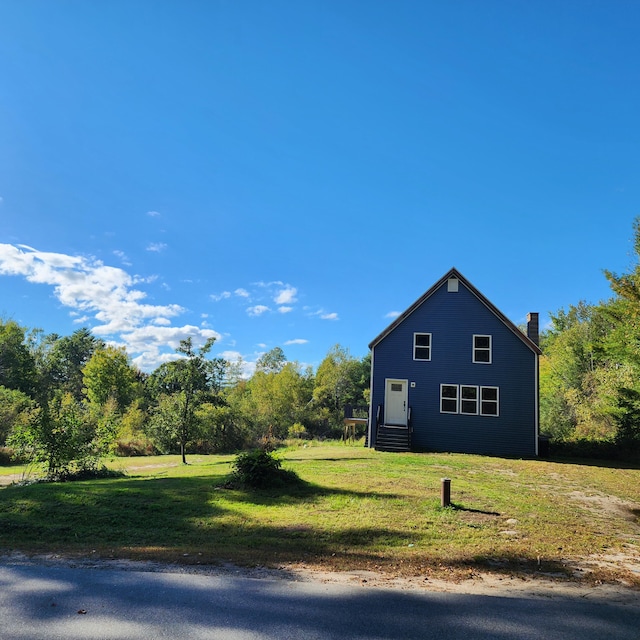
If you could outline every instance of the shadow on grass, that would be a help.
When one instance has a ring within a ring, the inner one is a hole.
[[[464,548],[454,551],[454,557],[449,558],[412,548],[413,536],[402,524],[357,526],[357,503],[353,511],[348,498],[395,498],[391,495],[334,489],[308,483],[291,488],[289,492],[228,490],[218,485],[224,478],[199,477],[108,480],[9,487],[0,491],[0,549],[88,557],[124,558],[203,565],[230,562],[245,565],[281,566],[287,563],[301,563],[339,570],[365,569],[405,575],[419,575],[424,572],[461,575],[472,570],[522,574],[545,573],[568,577],[569,571],[560,561],[539,559],[531,555],[505,556],[501,550],[482,556],[471,556]],[[282,516],[276,510],[266,523],[263,518],[266,509],[290,504],[301,510],[315,510],[317,500],[334,496],[347,498],[337,519],[319,520]],[[498,514],[454,505],[457,510],[492,515]]]
[[[373,497],[377,494],[332,489],[303,482],[288,490],[227,490],[218,485],[225,478],[190,477],[186,478],[150,478],[38,484],[8,487],[0,492],[0,548],[30,551],[67,551],[90,552],[94,550],[145,550],[149,557],[169,551],[195,550],[210,557],[215,555],[244,556],[242,549],[255,550],[290,549],[299,555],[310,550],[317,554],[331,553],[336,545],[378,545],[383,538],[393,541],[405,535],[403,531],[349,528],[328,534],[319,528],[282,525],[264,526],[252,515],[251,507],[240,509],[241,505],[255,505],[259,508],[293,504],[312,509],[317,500],[334,495],[357,498]],[[381,498],[394,497],[380,494]]]
[[[498,512],[470,508],[456,503],[451,503],[450,506],[453,510],[485,515],[492,516],[498,516],[502,515]]]
[[[220,484],[216,489],[224,492],[225,497],[231,501],[256,504],[257,505],[277,505],[301,503],[312,503],[326,497],[333,496],[341,496],[359,499],[367,498],[380,499],[402,499],[404,495],[393,493],[376,492],[371,490],[359,491],[326,487],[297,478],[295,482],[277,487],[257,489],[245,488],[238,486]]]

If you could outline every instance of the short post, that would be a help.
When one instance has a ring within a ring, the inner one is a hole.
[[[451,506],[451,480],[448,478],[441,478],[441,504],[442,508]]]

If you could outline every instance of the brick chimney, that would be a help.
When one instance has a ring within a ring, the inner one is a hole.
[[[530,340],[539,346],[539,314],[536,312],[532,312],[527,315],[527,335]]]

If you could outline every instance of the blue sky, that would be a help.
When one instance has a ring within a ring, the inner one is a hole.
[[[369,341],[454,265],[516,324],[530,311],[540,311],[544,324],[549,312],[583,299],[594,303],[610,296],[603,269],[623,272],[633,267],[632,221],[640,212],[640,50],[637,43],[640,4],[631,1],[497,2],[232,0],[4,0],[0,5],[0,315],[64,336],[85,325],[108,341],[125,345],[137,365],[149,371],[171,356],[180,339],[191,334],[197,343],[216,335],[215,354],[252,363],[267,350],[280,345],[291,360],[316,367],[333,344],[340,343],[356,356],[365,356]]]

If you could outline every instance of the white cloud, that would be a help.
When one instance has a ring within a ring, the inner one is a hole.
[[[284,305],[296,302],[297,289],[287,284],[286,287],[277,292],[274,298],[275,303],[279,305]]]
[[[293,307],[287,306],[282,306],[278,308],[278,312],[282,313],[283,314],[293,311]]]
[[[401,313],[397,311],[390,311],[383,317],[392,319],[396,318],[401,315]]]
[[[228,291],[223,291],[222,293],[218,294],[211,294],[211,299],[217,302],[231,297],[231,293]]]
[[[247,312],[250,316],[255,317],[259,316],[270,310],[268,306],[262,305],[255,305],[255,306],[247,308]]]
[[[207,339],[214,337],[218,341],[221,337],[219,333],[210,329],[204,329],[191,325],[185,325],[181,327],[175,327],[147,325],[119,335],[129,353],[141,353],[133,361],[137,366],[143,369],[149,369],[154,368],[163,362],[174,360],[180,357],[175,352],[181,340],[191,337],[196,348],[203,345]],[[171,349],[171,353],[163,352],[167,347]]]
[[[249,292],[245,289],[243,288],[239,288],[234,291],[234,292],[237,296],[245,298],[251,297],[250,296]]]
[[[152,252],[156,252],[158,253],[163,251],[169,246],[165,243],[158,242],[160,243],[150,243],[146,248],[147,251]]]
[[[147,216],[154,217],[159,217],[161,214],[159,212],[155,211],[148,211],[147,214]]]
[[[79,324],[87,322],[89,320],[89,316],[84,315],[76,318],[74,318],[73,323],[75,324]]]
[[[134,358],[134,362],[143,369],[154,368],[160,363],[174,358],[175,354],[166,354],[168,348],[175,350],[181,339],[192,337],[196,346],[203,344],[210,337],[221,338],[220,334],[212,330],[189,325],[171,327],[171,319],[186,311],[178,304],[154,305],[143,302],[147,294],[133,286],[154,280],[132,276],[122,269],[108,266],[94,258],[39,251],[23,245],[0,244],[0,275],[22,276],[29,282],[52,286],[55,296],[63,306],[68,307],[78,323],[92,319],[97,323],[92,329],[94,334],[119,341]]]
[[[296,339],[289,340],[285,342],[284,343],[285,346],[292,345],[298,345],[307,344],[309,341],[306,339],[298,339],[300,338]]]
[[[114,249],[113,254],[117,256],[125,266],[131,266],[132,263],[130,261],[127,255],[123,251],[119,250],[115,250]]]
[[[338,314],[334,312],[332,313],[322,313],[320,314],[320,318],[324,320],[337,320],[338,318]]]

